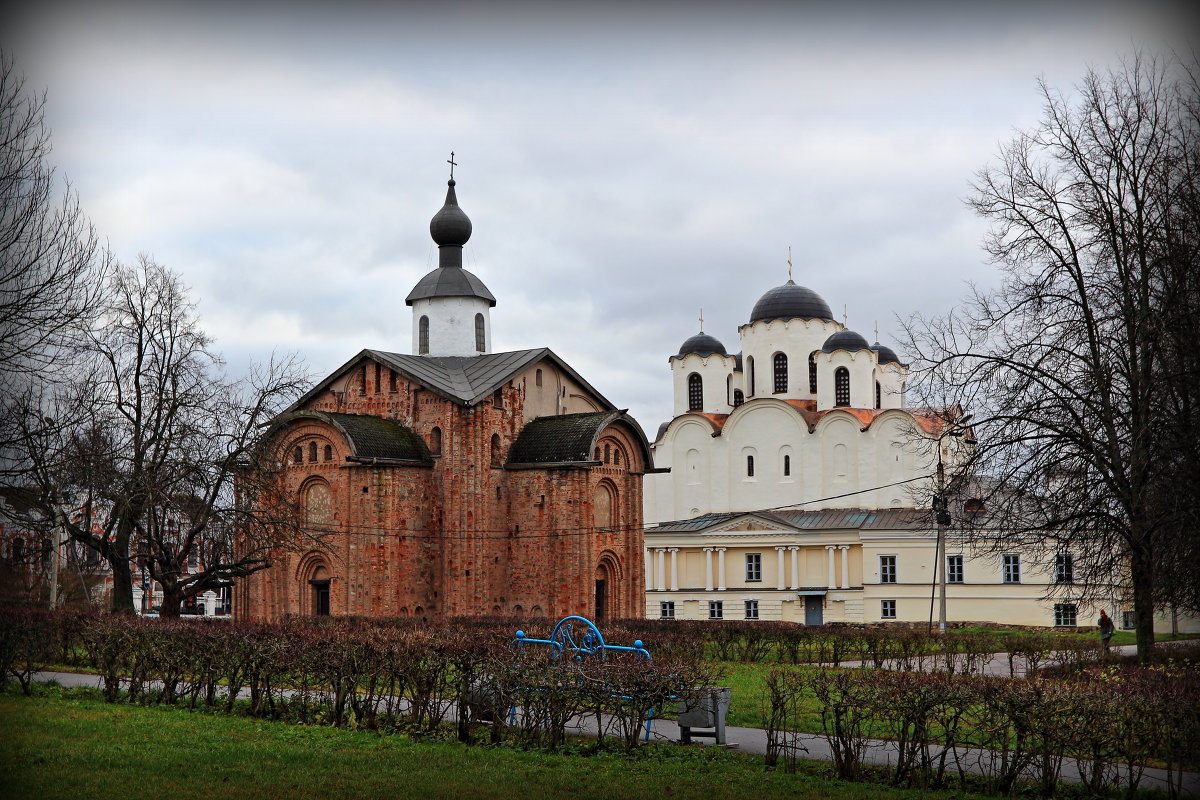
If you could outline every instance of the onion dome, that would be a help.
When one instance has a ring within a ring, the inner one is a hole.
[[[766,292],[756,303],[751,313],[750,322],[778,320],[788,320],[798,318],[834,321],[830,308],[826,302],[816,293],[810,289],[796,284],[790,278],[787,283]]]
[[[461,248],[470,238],[472,231],[472,224],[469,218],[458,204],[454,187],[456,183],[452,177],[448,182],[448,189],[444,206],[435,214],[430,223],[430,233],[433,239],[440,247],[447,246],[456,246]]]
[[[839,350],[852,351],[866,350],[870,349],[867,340],[859,334],[850,330],[842,330],[830,335],[821,348],[822,352],[829,353]]]
[[[881,344],[877,341],[869,347],[871,350],[877,353],[879,364],[893,363],[897,364],[901,363],[895,352],[890,348]]]
[[[702,332],[688,338],[681,346],[677,356],[681,358],[690,354],[705,356],[717,355],[726,356],[727,352],[723,344],[713,336]]]

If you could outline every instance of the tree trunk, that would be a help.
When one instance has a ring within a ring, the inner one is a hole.
[[[122,520],[118,525],[116,535],[108,550],[107,558],[112,574],[113,582],[111,612],[115,614],[134,615],[135,611],[133,602],[132,583],[133,577],[129,561],[129,544],[131,536],[131,527]]]
[[[1131,548],[1130,569],[1130,576],[1133,592],[1138,663],[1144,665],[1148,663],[1154,649],[1154,627],[1153,568],[1152,557],[1145,537],[1135,539],[1136,544]]]
[[[162,584],[163,598],[160,610],[160,618],[179,618],[181,615],[181,606],[184,599],[183,593],[176,588]]]

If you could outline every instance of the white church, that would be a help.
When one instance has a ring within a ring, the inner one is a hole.
[[[869,341],[835,320],[824,298],[790,280],[762,295],[738,330],[738,353],[703,331],[687,339],[669,360],[674,386],[674,418],[661,427],[652,448],[656,471],[645,479],[647,615],[654,618],[787,620],[808,624],[929,620],[936,583],[936,523],[929,509],[939,452],[948,472],[972,435],[958,411],[908,408],[905,401],[908,368],[889,347]],[[947,620],[1064,627],[1093,624],[1098,610],[1070,600],[1071,555],[1031,562],[1019,553],[975,556],[950,536],[946,548]],[[966,514],[985,510],[967,498]]]

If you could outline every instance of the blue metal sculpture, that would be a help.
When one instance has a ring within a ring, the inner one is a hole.
[[[608,651],[632,652],[648,661],[652,658],[641,640],[636,640],[632,647],[607,644],[599,630],[593,622],[581,616],[568,616],[560,620],[553,629],[549,639],[531,639],[521,630],[516,631],[515,647],[523,649],[526,644],[543,644],[552,647],[555,661],[566,653],[573,661],[582,661],[585,656],[598,656],[601,661],[605,661]],[[577,623],[580,629],[576,630]]]

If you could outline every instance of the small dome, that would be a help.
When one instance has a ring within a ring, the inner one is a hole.
[[[834,321],[828,304],[815,292],[805,287],[800,286],[789,280],[786,284],[769,290],[756,303],[751,313],[750,324],[759,321],[784,320],[799,318]]]
[[[830,353],[836,350],[854,351],[871,349],[864,337],[852,330],[842,330],[833,334],[826,340],[821,349],[824,353]]]
[[[677,357],[681,358],[690,354],[695,354],[701,356],[709,356],[715,354],[726,356],[727,352],[723,344],[713,336],[702,332],[689,338],[681,345]]]
[[[430,223],[430,232],[433,239],[438,246],[463,246],[470,238],[472,231],[472,224],[469,218],[458,205],[455,192],[455,181],[451,178],[448,182],[448,189],[444,206],[435,214]]]
[[[869,348],[878,354],[878,364],[892,363],[899,364],[901,363],[897,355],[892,349],[877,342],[876,342]]]

